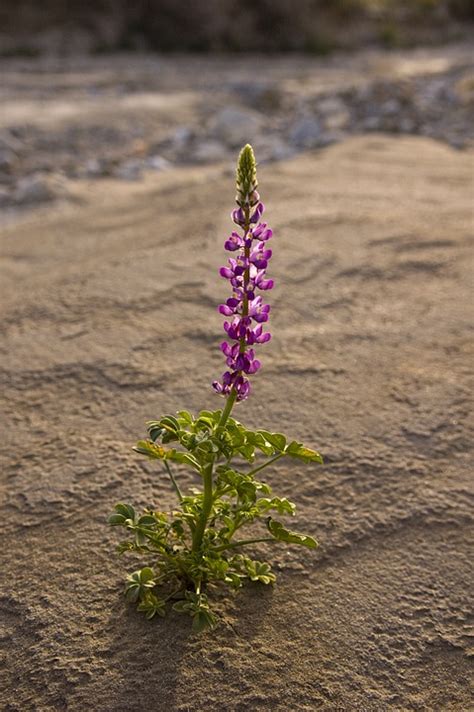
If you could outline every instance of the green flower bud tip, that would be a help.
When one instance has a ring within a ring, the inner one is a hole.
[[[256,170],[257,165],[252,146],[248,143],[240,152],[237,165],[236,176],[236,182],[237,190],[236,201],[238,205],[242,207],[250,205],[252,206],[256,204],[259,198],[256,191],[258,186]]]

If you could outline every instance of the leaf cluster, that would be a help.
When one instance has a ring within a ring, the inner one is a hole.
[[[222,425],[222,411],[200,411],[196,418],[185,410],[147,423],[148,439],[139,441],[134,450],[148,458],[162,461],[178,497],[177,508],[170,512],[147,510],[139,514],[128,504],[117,504],[108,524],[126,529],[127,537],[118,547],[120,553],[131,552],[146,556],[148,565],[128,575],[124,594],[149,618],[165,615],[167,607],[193,617],[193,630],[198,631],[215,625],[217,618],[209,607],[208,594],[214,585],[225,584],[237,590],[247,580],[273,585],[275,578],[269,564],[249,557],[242,552],[247,547],[260,542],[280,542],[314,548],[318,543],[310,536],[291,531],[273,515],[293,517],[296,507],[289,499],[274,496],[269,485],[256,477],[264,468],[284,457],[307,463],[322,463],[321,455],[296,441],[288,441],[284,435],[263,430],[252,431],[230,416]],[[204,487],[183,494],[171,470],[175,464],[189,467],[202,478]],[[250,527],[250,535],[243,537],[240,530]]]

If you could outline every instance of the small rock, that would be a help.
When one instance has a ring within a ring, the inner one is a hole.
[[[11,152],[8,148],[0,149],[0,174],[5,174],[10,175],[13,171],[13,169],[16,157],[12,150]]]
[[[232,148],[238,148],[243,144],[249,142],[254,142],[256,136],[262,127],[265,118],[257,112],[241,108],[227,107],[219,112],[211,123],[210,128],[212,135],[219,139]]]
[[[342,131],[338,130],[332,131],[325,131],[321,136],[319,142],[319,147],[325,147],[330,145],[341,141],[348,136]]]
[[[413,133],[416,129],[417,125],[415,120],[409,117],[404,117],[400,119],[399,128],[400,132],[405,133]]]
[[[238,81],[231,83],[230,88],[240,99],[240,100],[252,108],[256,108],[262,111],[270,111],[279,109],[282,104],[283,97],[281,89],[277,82],[267,81],[258,81],[254,83]]]
[[[258,137],[260,138],[255,142],[255,147],[260,163],[283,160],[289,158],[295,154],[295,149],[278,136],[272,135]]]
[[[341,98],[336,96],[332,97],[327,97],[317,100],[314,105],[318,112],[324,115],[336,114],[342,111],[346,111],[346,106],[344,102]]]
[[[108,171],[104,161],[96,158],[93,158],[86,161],[84,168],[84,175],[89,178],[94,178],[103,177],[107,175]]]
[[[291,144],[297,147],[297,148],[306,149],[312,148],[318,145],[322,130],[320,122],[316,119],[311,117],[307,117],[299,120],[291,129],[289,137]]]
[[[474,106],[474,73],[468,74],[457,81],[454,87],[454,94],[457,100],[462,104],[466,106]]]
[[[351,116],[344,101],[340,98],[336,96],[334,97],[327,97],[314,103],[319,114],[322,114],[325,128],[331,131],[334,130],[339,130],[347,127],[351,120]]]
[[[382,129],[382,121],[379,116],[367,116],[363,122],[363,128],[368,131],[376,131]]]
[[[339,112],[327,115],[324,120],[325,128],[332,130],[340,130],[345,128],[349,125],[351,117],[349,111],[345,110]]]
[[[122,180],[131,181],[136,181],[142,179],[143,167],[144,165],[142,161],[135,159],[130,159],[119,165],[114,172],[114,176]]]
[[[205,141],[199,142],[191,153],[191,159],[198,163],[209,163],[223,161],[227,156],[227,150],[225,145],[219,141],[210,139]]]
[[[189,143],[192,139],[194,134],[192,130],[186,126],[179,126],[175,131],[171,137],[171,142],[174,148],[179,151],[185,148]]]
[[[34,175],[26,177],[20,180],[13,194],[13,199],[16,204],[21,205],[25,205],[51,201],[57,198],[65,197],[66,190],[63,182],[57,177],[38,173]]]
[[[395,115],[399,113],[401,109],[400,103],[397,99],[393,98],[383,102],[381,107],[381,111],[383,115],[390,116]]]
[[[170,161],[159,155],[149,156],[145,161],[146,168],[159,172],[169,169],[172,165]]]
[[[0,208],[3,208],[8,206],[12,204],[12,197],[10,191],[0,186]]]

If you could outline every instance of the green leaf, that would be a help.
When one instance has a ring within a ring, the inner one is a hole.
[[[253,445],[261,451],[266,455],[270,456],[274,453],[274,449],[264,437],[260,432],[247,431],[245,433],[245,438],[247,443]]]
[[[133,449],[140,454],[142,454],[155,459],[164,459],[166,454],[166,450],[161,446],[149,441],[139,440],[137,444]]]
[[[296,441],[292,441],[285,449],[285,454],[292,457],[299,459],[305,462],[317,462],[323,465],[323,459],[320,453],[314,450],[308,448],[304,446]]]
[[[166,451],[165,458],[177,462],[189,465],[199,472],[202,470],[196,458],[189,454],[178,451],[173,449]]]
[[[148,589],[153,588],[156,584],[153,571],[150,567],[146,567],[127,576],[126,587],[125,593],[128,599],[132,601],[137,601],[139,598],[144,596]]]
[[[124,525],[127,520],[126,519],[123,515],[119,514],[113,514],[108,517],[108,524],[112,526]]]
[[[193,418],[191,414],[186,410],[182,410],[177,412],[178,420],[180,421],[180,425],[191,425],[193,422]]]
[[[135,520],[135,515],[136,517],[135,511],[133,507],[129,505],[121,503],[117,503],[114,508],[117,513],[121,515],[127,519]]]
[[[198,633],[205,631],[203,630],[211,629],[215,627],[217,623],[217,617],[208,610],[199,609],[193,617],[193,621],[192,628],[193,632]]]
[[[137,610],[141,612],[145,612],[147,619],[152,619],[156,614],[164,618],[166,612],[165,609],[165,601],[159,598],[152,593],[147,591],[143,600],[138,604]]]
[[[271,534],[278,540],[290,543],[298,544],[310,548],[316,548],[318,544],[317,544],[316,540],[309,536],[300,534],[286,529],[280,522],[276,521],[269,517],[267,520],[267,526]]]
[[[272,497],[274,498],[261,498],[257,500],[257,505],[260,511],[267,511],[271,509],[277,510],[279,514],[283,514],[287,513],[293,515],[296,509],[296,506],[286,498]]]
[[[161,426],[159,421],[149,421],[145,424],[147,425],[147,430],[150,436],[151,440],[155,441],[163,433],[163,429]]]
[[[214,427],[214,423],[212,418],[207,416],[200,416],[196,419],[195,424],[196,428],[200,428],[204,427],[206,430],[210,430]]]
[[[247,444],[249,445],[244,445],[238,448],[238,452],[249,462],[253,462],[254,458],[255,446],[253,445]]]
[[[286,442],[286,438],[283,434],[277,433],[273,433],[263,430],[259,430],[258,433],[262,435],[268,443],[269,442],[273,447],[276,452],[282,452],[285,450]]]
[[[192,467],[198,471],[200,471],[200,466],[197,460],[192,455],[172,449],[166,449],[150,441],[140,440],[133,449],[140,454],[145,455],[153,459],[170,460],[190,465]]]
[[[244,561],[246,572],[251,581],[257,581],[267,585],[276,581],[276,576],[271,572],[271,568],[269,564],[264,562],[254,561],[245,557]]]
[[[242,586],[242,578],[239,574],[232,572],[228,572],[225,576],[225,583],[229,584],[232,588],[237,589],[241,588]]]
[[[173,416],[165,416],[160,419],[160,423],[161,427],[172,433],[176,433],[180,430],[180,426],[178,420]]]
[[[172,609],[178,612],[185,613],[189,613],[193,606],[194,605],[190,602],[185,600],[181,600],[176,602],[172,605]]]
[[[150,582],[153,579],[154,575],[153,570],[149,567],[144,567],[140,572],[140,579],[141,583],[145,584]]]

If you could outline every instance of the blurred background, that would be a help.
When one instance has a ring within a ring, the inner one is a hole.
[[[133,181],[174,166],[233,161],[237,147],[249,140],[255,145],[261,163],[285,159],[303,151],[325,147],[357,133],[380,132],[429,136],[464,149],[473,139],[474,74],[472,68],[473,0],[285,0],[203,0],[199,2],[101,0],[97,2],[6,0],[0,6],[0,60],[2,69],[0,127],[0,207],[8,211],[69,197],[72,180],[111,178]]]
[[[389,46],[406,46],[418,43],[432,43],[458,38],[466,33],[465,21],[474,20],[474,3],[470,0],[299,0],[295,3],[290,0],[203,0],[199,2],[167,0],[138,0],[132,3],[122,0],[99,0],[94,2],[49,0],[39,3],[34,0],[4,1],[0,13],[2,53],[34,55],[45,53],[69,54],[76,51],[95,53],[116,50],[198,51],[238,52],[257,51],[301,51],[319,54],[338,48],[355,48],[368,43]]]

